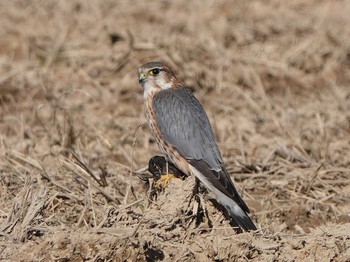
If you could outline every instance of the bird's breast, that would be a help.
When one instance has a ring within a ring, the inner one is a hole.
[[[187,161],[181,156],[175,147],[166,142],[164,138],[157,122],[157,118],[156,114],[152,105],[153,98],[154,97],[148,96],[146,100],[145,106],[146,116],[148,120],[148,124],[152,134],[156,141],[160,150],[167,156],[168,160],[169,160],[174,164],[183,172],[188,175],[189,174],[189,170]]]

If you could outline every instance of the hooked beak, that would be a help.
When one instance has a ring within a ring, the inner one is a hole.
[[[139,76],[139,84],[141,84],[147,80],[146,75],[144,73],[140,73]]]

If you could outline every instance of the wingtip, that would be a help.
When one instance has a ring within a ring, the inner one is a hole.
[[[244,231],[253,231],[257,230],[257,228],[254,223],[246,212],[239,206],[235,203],[233,205],[229,206],[226,207],[230,214],[230,215],[236,222]]]
[[[247,207],[242,198],[238,197],[238,199],[234,199],[225,194],[221,191],[215,186],[214,186],[212,182],[192,165],[190,165],[190,169],[193,174],[211,191],[216,195],[219,201],[227,210],[230,215],[244,231],[253,231],[257,230],[257,228],[249,216],[246,211],[250,210]],[[238,196],[238,192],[235,192],[236,196]]]
[[[244,216],[234,216],[233,218],[241,228],[245,231],[256,231],[257,229],[257,228],[254,223],[248,215]]]

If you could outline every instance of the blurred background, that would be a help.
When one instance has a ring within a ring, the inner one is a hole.
[[[253,260],[288,259],[287,253],[295,252],[294,259],[302,259],[307,249],[317,246],[314,230],[321,226],[330,226],[325,231],[349,222],[350,172],[350,1],[306,0],[286,1],[270,0],[166,1],[81,1],[0,1],[0,259],[17,260],[26,253],[29,259],[82,259],[81,253],[87,260],[161,260],[165,259],[223,261],[249,257]],[[170,231],[166,226],[167,205],[162,205],[162,215],[152,227],[145,216],[158,208],[147,201],[147,185],[133,172],[146,165],[151,157],[159,153],[147,126],[143,108],[142,90],[138,85],[137,68],[150,60],[164,61],[174,68],[178,76],[194,93],[207,111],[228,169],[251,210],[253,219],[266,235],[278,235],[296,243],[288,252],[280,244],[281,252],[272,252],[261,243],[259,237],[247,235],[231,239],[232,234],[221,213],[213,209],[213,226],[226,228],[219,243],[213,240],[210,231],[190,231],[179,222]],[[329,233],[333,237],[325,253],[319,252],[320,258],[346,257],[349,244],[342,235]],[[305,236],[306,245],[293,238],[294,234]],[[154,237],[154,230],[168,234],[167,238]],[[238,241],[257,243],[253,249]],[[144,230],[141,238],[136,232],[136,228]],[[241,254],[228,253],[233,247]],[[224,245],[226,251],[218,252]]]

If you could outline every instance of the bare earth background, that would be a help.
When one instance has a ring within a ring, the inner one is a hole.
[[[0,260],[21,261],[246,261],[350,261],[350,1],[310,0],[282,1],[277,0],[249,1],[242,0],[176,1],[10,1],[0,0]],[[172,180],[168,188],[151,201],[148,197],[149,186],[133,172],[144,166],[153,155],[159,154],[147,127],[143,109],[143,96],[137,82],[137,67],[151,60],[163,60],[173,66],[179,76],[200,100],[208,112],[227,166],[238,188],[251,210],[252,217],[261,230],[257,233],[236,234],[220,211],[213,206],[210,195],[199,194],[200,203],[189,200],[194,179]]]

